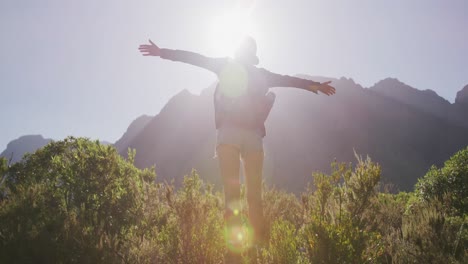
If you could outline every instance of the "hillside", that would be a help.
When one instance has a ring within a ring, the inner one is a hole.
[[[127,149],[130,142],[144,129],[147,124],[151,121],[152,117],[147,115],[142,115],[132,122],[122,137],[117,141],[114,144],[117,149],[123,150]]]
[[[18,138],[8,143],[7,147],[0,155],[0,157],[4,157],[12,163],[18,162],[22,158],[24,154],[29,153],[34,153],[37,149],[42,147],[49,143],[52,139],[47,139],[40,135],[26,135]]]
[[[434,108],[452,107],[449,103],[430,92],[422,92],[428,96],[413,96],[420,101],[403,101],[382,91],[390,89],[392,83],[399,85],[399,81],[382,81],[370,89],[363,88],[351,79],[331,79],[337,90],[337,95],[330,97],[320,96],[296,89],[280,88],[272,89],[277,95],[277,101],[266,124],[267,134],[265,141],[265,179],[269,183],[294,192],[302,190],[311,180],[312,171],[329,171],[329,162],[335,158],[339,161],[354,162],[354,151],[363,155],[369,155],[382,166],[383,182],[395,184],[401,190],[411,190],[415,182],[434,164],[439,165],[459,149],[468,145],[468,129],[460,122],[429,111],[432,104]],[[212,95],[215,87],[209,87],[199,95],[194,95],[185,90],[174,96],[166,105],[127,146],[136,149],[136,165],[141,168],[155,165],[159,179],[174,180],[176,184],[180,184],[183,175],[188,174],[193,167],[208,181],[220,184],[216,159],[213,158],[215,146],[215,133],[213,116]],[[323,81],[329,79],[316,77],[312,79]],[[119,149],[120,153],[125,155],[127,149]],[[428,108],[423,110],[422,104]]]
[[[385,96],[423,111],[447,120],[454,124],[461,125],[468,128],[468,85],[463,89],[458,92],[454,104],[452,104],[431,90],[426,90],[422,91],[405,84],[394,78],[386,78],[369,88]]]

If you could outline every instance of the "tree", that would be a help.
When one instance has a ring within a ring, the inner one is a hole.
[[[0,157],[0,201],[3,201],[5,194],[6,196],[4,184],[7,176],[8,167],[8,163],[6,159],[4,157]]]
[[[444,166],[440,169],[434,166],[428,171],[424,177],[420,179],[416,185],[416,193],[422,200],[429,201],[434,198],[446,206],[445,208],[450,210],[452,214],[461,216],[468,213],[468,146],[458,152],[445,162]]]
[[[157,217],[148,215],[149,210],[145,210],[150,198],[147,194],[156,188],[154,170],[140,170],[133,166],[133,156],[126,160],[119,156],[115,148],[85,139],[70,137],[62,141],[53,142],[33,154],[26,155],[21,162],[15,164],[9,169],[6,184],[9,192],[0,205],[0,263],[130,263],[140,260],[141,256],[135,252],[140,244],[144,242],[145,236],[152,228],[151,224]]]

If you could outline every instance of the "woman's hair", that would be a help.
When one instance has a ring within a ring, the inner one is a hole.
[[[257,45],[255,39],[250,36],[245,36],[241,41],[235,53],[235,58],[242,61],[253,65],[257,65],[259,63],[259,59],[256,54],[257,52]]]

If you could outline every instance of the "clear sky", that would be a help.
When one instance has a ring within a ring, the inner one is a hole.
[[[268,0],[173,0],[169,1],[117,0],[0,0],[0,152],[12,140],[26,134],[41,134],[47,138],[61,139],[69,135],[82,136],[114,142],[124,133],[132,120],[143,114],[156,115],[171,96],[186,88],[196,94],[215,81],[215,76],[200,69],[155,58],[140,56],[137,47],[149,38],[162,47],[191,50],[211,56],[225,56],[225,51],[215,46],[221,18],[227,17],[237,5],[250,6],[248,31],[257,39],[261,66],[283,74],[306,74],[333,77],[351,77],[366,88],[387,77],[394,77],[418,89],[431,89],[453,103],[457,91],[468,83],[468,0],[395,0],[389,1],[371,0],[363,1],[303,0],[276,1]]]

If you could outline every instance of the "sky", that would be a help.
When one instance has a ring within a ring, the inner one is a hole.
[[[151,38],[159,47],[189,50],[215,57],[228,55],[219,32],[229,25],[222,21],[236,10],[247,10],[241,20],[245,30],[257,40],[260,66],[282,74],[305,74],[339,78],[343,76],[353,79],[364,87],[369,87],[380,80],[392,77],[420,90],[431,89],[452,103],[457,92],[468,83],[468,0],[394,0],[390,1],[374,0],[292,0],[286,1],[256,0],[173,0],[169,1],[139,0],[130,1],[118,0],[0,0],[0,152],[5,149],[8,142],[23,135],[40,134],[47,138],[62,139],[69,135],[86,137],[113,142],[120,138],[134,119],[143,114],[156,115],[171,97],[184,89],[196,94],[216,81],[216,76],[201,69],[152,57],[142,57],[137,48]]]

